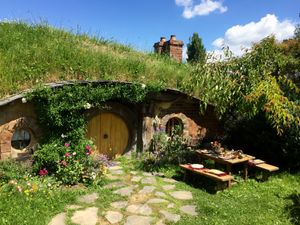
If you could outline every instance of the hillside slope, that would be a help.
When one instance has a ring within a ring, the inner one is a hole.
[[[28,24],[21,22],[0,22],[0,99],[10,95],[32,87],[37,84],[62,80],[113,80],[128,81],[146,83],[158,83],[163,86],[177,88],[181,81],[189,72],[189,67],[183,64],[179,64],[168,58],[161,57],[154,54],[138,52],[130,47],[121,45],[113,42],[104,40],[100,38],[92,38],[82,34],[77,35],[42,24]]]

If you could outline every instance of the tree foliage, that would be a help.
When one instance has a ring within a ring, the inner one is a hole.
[[[263,114],[269,124],[276,130],[278,137],[284,143],[282,148],[300,157],[300,152],[296,153],[297,149],[300,149],[299,139],[300,121],[300,90],[290,78],[290,74],[296,74],[300,60],[291,55],[286,55],[280,45],[276,42],[274,37],[268,37],[255,45],[241,57],[232,57],[227,48],[225,55],[229,56],[227,60],[195,65],[192,75],[185,80],[183,87],[185,91],[202,99],[204,109],[207,104],[214,105],[219,116],[234,123],[241,121],[250,120],[254,118],[258,115]]]
[[[187,46],[187,54],[188,56],[187,61],[190,63],[201,63],[201,64],[205,63],[206,57],[206,48],[205,50],[203,43],[202,45],[202,40],[199,36],[198,33],[193,33],[193,36],[189,38],[189,42],[190,41]]]

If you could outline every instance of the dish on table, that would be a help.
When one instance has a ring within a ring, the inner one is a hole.
[[[201,164],[191,164],[190,166],[194,169],[201,169],[205,167]]]

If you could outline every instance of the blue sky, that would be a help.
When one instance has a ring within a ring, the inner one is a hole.
[[[207,50],[220,50],[222,46],[229,45],[235,53],[240,54],[240,46],[248,47],[254,42],[272,33],[280,40],[291,37],[296,23],[300,23],[299,15],[300,11],[300,0],[150,0],[84,0],[25,0],[0,0],[1,4],[0,11],[0,20],[25,20],[31,22],[47,21],[50,25],[61,28],[65,28],[69,30],[85,32],[91,35],[101,36],[107,39],[112,39],[122,43],[131,45],[137,49],[145,51],[152,51],[153,44],[162,36],[169,37],[172,33],[186,44],[194,31],[199,33]]]

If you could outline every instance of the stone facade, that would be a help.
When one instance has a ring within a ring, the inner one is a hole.
[[[34,110],[34,106],[29,103],[24,103],[19,99],[4,106],[0,106],[0,159],[15,158],[20,158],[25,157],[31,154],[34,150],[36,146],[38,140],[42,132],[40,127],[38,126]],[[13,148],[11,144],[13,135],[16,130],[26,130],[30,135],[30,140],[29,144],[26,148],[22,149],[17,149]]]
[[[155,43],[153,47],[154,47],[154,51],[159,54],[163,54],[167,55],[172,58],[176,61],[180,63],[182,62],[182,56],[183,50],[182,52],[183,45],[184,45],[182,41],[178,40],[176,40],[176,36],[175,35],[171,35],[169,42],[168,40],[167,42],[165,37],[161,37],[159,42]]]
[[[102,110],[90,109],[85,112],[88,120],[94,116],[103,112],[110,112],[115,114],[122,118],[127,125],[129,132],[129,141],[125,153],[135,150],[139,152],[148,148],[155,132],[165,132],[168,121],[175,118],[182,124],[184,137],[194,143],[205,138],[215,138],[222,135],[221,124],[215,115],[213,106],[209,106],[203,115],[199,115],[199,109],[200,101],[176,90],[169,89],[150,96],[142,103],[133,105],[123,102],[107,102],[107,108]],[[40,137],[43,133],[37,122],[37,116],[34,109],[35,106],[31,103],[22,103],[21,97],[15,98],[10,101],[0,101],[0,159],[15,158],[21,158],[29,155],[34,151]],[[14,132],[21,129],[26,130],[30,135],[30,141],[27,147],[23,149],[16,149],[12,147],[12,139]]]

